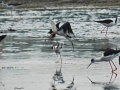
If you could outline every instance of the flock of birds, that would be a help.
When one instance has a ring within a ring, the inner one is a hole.
[[[54,40],[56,36],[57,35],[64,36],[72,45],[74,51],[74,45],[71,39],[76,37],[75,36],[75,35],[73,31],[72,30],[71,26],[69,22],[65,22],[60,28],[59,26],[60,22],[59,21],[56,25],[54,22],[51,22],[51,28],[49,32],[47,33],[51,34],[47,37],[55,43],[56,44],[53,44],[52,48],[54,52],[58,55],[60,55],[61,65],[62,63],[61,50],[63,46],[63,45],[67,45],[63,43],[58,41],[54,41]],[[115,77],[113,81],[114,81],[117,76],[117,73],[114,72],[118,69],[117,68],[113,61],[112,60],[118,56],[119,56],[120,50],[115,49],[117,50],[115,50],[110,48],[107,48],[104,52],[101,57],[97,58],[93,58],[91,59],[91,63],[89,64],[87,68],[91,67],[89,66],[96,62],[109,62],[110,66],[112,70],[111,73],[112,71],[112,75],[110,81],[111,82],[113,74],[115,74]],[[102,34],[105,29],[106,28],[107,28],[105,36],[107,35],[108,27],[112,27],[112,26],[116,25],[117,21],[117,17],[116,16],[115,23],[113,20],[107,19],[108,20],[95,21],[102,24],[106,26],[105,27],[101,32]],[[53,83],[52,85],[53,89],[52,90],[58,90],[56,89],[55,89],[55,85]],[[74,78],[73,76],[73,80],[72,82],[70,87],[74,85],[72,83],[74,83]],[[63,75],[61,73],[61,68],[60,70],[60,75]],[[63,80],[61,81],[64,82],[63,78],[59,80]],[[58,74],[54,74],[56,75],[60,76]],[[58,73],[57,70],[56,73]],[[88,79],[91,81],[89,78]]]
[[[53,39],[57,36],[56,35],[64,36],[72,45],[74,51],[74,47],[75,48],[73,43],[71,39],[76,37],[75,36],[75,35],[73,31],[69,22],[65,22],[62,26],[59,26],[60,22],[56,24],[53,22],[51,22],[51,28],[49,32],[47,33],[51,34],[47,37],[51,40],[55,40]],[[93,63],[98,62],[109,62],[110,66],[112,70],[112,72],[111,70],[112,74],[116,74],[116,75],[115,79],[117,76],[118,75],[114,72],[118,69],[117,68],[113,61],[112,60],[118,56],[119,56],[120,50],[115,49],[117,50],[115,50],[110,48],[107,48],[104,52],[101,57],[97,58],[95,58],[91,59],[91,63],[89,64],[87,68],[89,68]],[[117,15],[115,21],[109,19],[97,21],[95,21],[102,24],[106,27],[100,32],[102,33],[105,33],[105,36],[107,36],[108,27],[111,27],[117,24],[117,20],[118,18]],[[53,51],[58,55],[60,55],[61,65],[62,63],[61,50],[64,44],[58,41],[55,41],[55,43],[52,47]],[[11,9],[11,13],[12,15],[12,10],[15,10],[15,7],[22,5],[23,4],[17,4],[19,3],[14,4],[4,3],[2,0],[1,4]],[[4,35],[0,36],[0,41],[2,41],[6,36],[7,35]],[[106,29],[105,28],[107,28],[105,32],[102,32]],[[74,78],[73,76],[73,80],[74,82]],[[52,90],[56,90],[58,89],[54,89]]]
[[[71,26],[69,22],[65,22],[60,28],[59,26],[60,22],[56,24],[55,25],[52,21],[51,26],[52,26],[49,32],[47,32],[51,35],[48,36],[49,39],[54,40],[54,39],[56,36],[57,35],[63,36],[68,40],[69,40],[72,45],[72,46],[74,50],[74,45],[71,39],[74,38],[75,38],[74,32],[72,30]],[[97,58],[95,58],[91,59],[91,63],[89,64],[87,68],[93,63],[96,62],[109,62],[110,65],[112,70],[112,72],[111,70],[112,74],[115,74],[115,72],[117,69],[117,68],[113,61],[112,60],[118,56],[119,56],[120,50],[115,49],[117,50],[115,50],[110,48],[107,48],[104,52],[101,57]],[[101,31],[102,34],[105,29],[106,28],[107,28],[105,36],[107,35],[108,27],[112,27],[112,26],[116,25],[117,21],[117,17],[118,18],[117,16],[114,23],[114,21],[109,19],[105,20],[97,21],[95,21],[102,24],[106,27]],[[55,53],[60,55],[61,63],[62,65],[61,50],[63,45],[66,45],[60,42],[56,41],[56,44],[52,46],[53,50]],[[117,77],[117,74],[116,75]]]

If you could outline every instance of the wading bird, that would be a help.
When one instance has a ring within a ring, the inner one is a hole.
[[[51,28],[49,32],[47,32],[51,35],[47,37],[50,39],[54,39],[56,35],[56,34],[62,36],[63,36],[68,40],[70,41],[73,47],[74,50],[74,46],[72,40],[71,42],[71,38],[75,37],[75,36],[71,28],[71,26],[69,22],[64,23],[60,28],[59,26],[60,22],[55,25],[53,22],[51,23],[52,29]]]
[[[7,7],[7,8],[11,10],[11,17],[12,15],[12,11],[16,9],[14,8],[21,6],[23,4],[17,3],[5,3],[3,0],[1,4],[2,4],[2,5]]]
[[[106,28],[107,28],[106,32],[104,33],[106,33],[105,36],[107,35],[108,28],[109,27],[111,27],[117,24],[117,18],[116,16],[115,23],[113,20],[109,19],[98,21],[94,21],[102,24],[106,27],[105,28],[101,31],[102,34],[105,29]]]
[[[120,50],[109,49],[109,47],[103,54],[100,58],[95,58],[91,59],[91,63],[89,64],[87,68],[93,63],[96,62],[109,62],[110,65],[112,70],[112,74],[116,74],[115,78],[116,76],[117,78],[117,75],[114,71],[118,70],[117,69],[117,68],[113,61],[112,60],[119,55],[120,51]],[[112,66],[113,63],[114,69]]]

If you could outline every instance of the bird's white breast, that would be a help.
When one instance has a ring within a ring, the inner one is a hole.
[[[118,56],[118,54],[113,55],[115,54],[107,56],[105,56],[101,57],[101,61],[110,61],[114,59],[114,58]]]

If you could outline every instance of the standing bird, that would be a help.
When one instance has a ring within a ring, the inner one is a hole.
[[[71,38],[75,37],[75,36],[71,28],[71,26],[69,22],[64,23],[60,28],[59,26],[60,22],[55,25],[54,23],[51,23],[52,27],[53,28],[49,30],[51,31],[47,32],[51,35],[47,37],[51,39],[54,39],[56,35],[56,34],[62,36],[63,36],[70,41],[73,47],[74,50],[74,46],[71,40]]]
[[[107,28],[106,32],[104,33],[106,33],[105,36],[107,35],[108,28],[109,27],[111,27],[117,24],[117,18],[116,16],[115,22],[112,20],[108,19],[99,21],[94,21],[102,24],[106,27],[105,28],[101,31],[102,34],[105,29],[106,28]]]
[[[2,5],[7,7],[7,8],[11,10],[11,17],[12,15],[12,11],[16,9],[15,8],[22,5],[23,4],[15,3],[4,3],[4,1],[2,1]]]
[[[117,74],[113,72],[117,70],[117,68],[113,61],[112,60],[119,55],[120,51],[120,50],[109,49],[109,47],[103,54],[100,58],[96,58],[95,60],[95,58],[91,59],[91,63],[89,64],[87,68],[93,63],[96,62],[109,62],[110,65],[112,70],[112,75],[113,73],[116,74],[117,77]],[[113,63],[113,66],[116,68],[114,69],[113,69],[112,65]]]
[[[64,44],[57,41],[55,45],[52,46],[53,51],[56,53],[57,56],[59,54],[60,55],[61,65],[62,63],[61,50],[63,45]]]

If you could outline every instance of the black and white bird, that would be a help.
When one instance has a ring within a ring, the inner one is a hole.
[[[5,3],[3,0],[1,4],[7,8],[11,10],[11,14],[12,16],[12,11],[16,9],[14,8],[21,6],[23,4],[17,3]]]
[[[101,32],[102,34],[105,29],[106,28],[107,28],[106,32],[104,33],[106,33],[105,36],[107,35],[108,28],[109,27],[111,27],[117,24],[117,16],[115,20],[116,21],[114,21],[110,19],[102,20],[98,21],[94,21],[102,24],[105,26],[105,27]]]
[[[62,50],[63,44],[63,43],[56,41],[54,45],[52,47],[53,51],[57,54],[55,55],[60,55],[61,65],[62,63],[61,50]]]
[[[120,50],[109,49],[109,47],[103,54],[100,58],[95,58],[91,59],[91,63],[89,64],[87,68],[93,63],[96,62],[109,62],[110,65],[112,70],[112,73],[115,73],[113,72],[117,70],[117,68],[113,61],[112,60],[119,55],[120,51]],[[112,66],[113,63],[114,69]]]
[[[60,28],[59,26],[60,22],[55,25],[53,22],[51,23],[52,29],[51,28],[49,32],[47,32],[51,35],[47,37],[51,39],[54,39],[56,35],[56,34],[62,36],[63,36],[68,40],[70,41],[73,47],[74,50],[74,46],[72,40],[71,42],[71,38],[75,37],[75,36],[72,30],[71,26],[69,22],[64,23]]]

